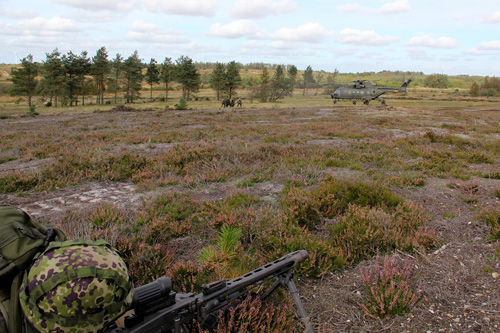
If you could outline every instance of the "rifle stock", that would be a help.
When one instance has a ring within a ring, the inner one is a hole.
[[[276,279],[273,285],[261,298],[266,298],[280,286],[287,287],[291,293],[298,308],[298,315],[304,322],[306,326],[306,332],[314,332],[297,292],[293,279],[293,267],[302,262],[309,256],[306,250],[300,250],[288,254],[274,261],[229,281],[221,280],[202,286],[202,293],[196,295],[192,293],[176,293],[171,290],[170,278],[164,277],[151,283],[136,289],[132,306],[135,313],[125,319],[125,324],[113,330],[114,333],[126,333],[181,332],[181,326],[195,319],[201,323],[211,314],[217,314],[218,310],[225,309],[232,301],[248,294],[252,288],[274,277]]]

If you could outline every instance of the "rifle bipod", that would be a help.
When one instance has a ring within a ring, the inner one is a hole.
[[[287,271],[284,273],[279,275],[271,288],[262,295],[261,299],[265,299],[271,294],[280,286],[286,287],[290,293],[297,307],[298,311],[298,316],[301,320],[305,326],[305,333],[314,333],[314,330],[304,307],[301,301],[295,284],[293,280],[293,271]]]

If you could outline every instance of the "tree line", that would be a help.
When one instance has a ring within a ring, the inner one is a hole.
[[[192,59],[186,56],[181,56],[174,62],[168,56],[159,65],[156,60],[152,58],[144,73],[144,66],[137,51],[125,59],[121,54],[117,54],[113,59],[109,59],[108,53],[105,47],[101,47],[93,57],[89,57],[86,51],[76,54],[70,51],[66,54],[61,54],[57,48],[51,53],[46,53],[46,59],[41,63],[34,62],[31,54],[21,60],[21,66],[17,68],[12,68],[9,80],[13,83],[13,87],[10,91],[11,95],[27,95],[30,108],[35,92],[50,99],[47,104],[57,106],[61,98],[64,105],[77,105],[80,99],[83,106],[90,94],[95,95],[95,104],[103,104],[105,92],[114,93],[115,104],[120,91],[125,92],[124,97],[128,103],[132,103],[139,98],[143,80],[151,86],[151,99],[153,85],[163,82],[165,86],[165,98],[168,99],[169,84],[174,80],[182,85],[183,97],[187,99],[191,93],[200,87],[200,75],[197,70]]]
[[[486,76],[481,84],[479,84],[476,82],[471,83],[470,91],[469,91],[471,96],[495,96],[500,94],[500,79],[495,77],[490,78]]]
[[[86,51],[76,54],[71,51],[63,55],[57,48],[50,53],[46,53],[46,59],[40,63],[35,62],[31,54],[21,60],[20,67],[12,68],[9,80],[14,84],[10,92],[13,96],[28,96],[28,106],[32,107],[32,97],[36,94],[47,98],[46,106],[70,105],[85,105],[86,99],[95,98],[95,104],[104,104],[104,94],[113,95],[116,104],[119,92],[124,92],[123,96],[127,103],[132,103],[139,98],[143,82],[148,84],[152,101],[154,86],[164,83],[166,101],[171,83],[175,81],[182,86],[182,97],[188,101],[192,94],[200,90],[201,83],[200,66],[213,67],[208,80],[211,88],[215,91],[217,100],[234,98],[237,94],[237,89],[244,85],[239,71],[246,67],[235,61],[227,63],[196,63],[188,56],[180,56],[175,62],[167,56],[160,64],[153,57],[148,64],[144,64],[136,51],[125,59],[121,54],[117,54],[111,60],[104,45],[91,58]],[[252,67],[261,68],[262,72],[258,84],[252,85],[251,98],[256,98],[262,101],[272,101],[291,95],[297,82],[297,67],[293,65],[270,65],[262,63],[253,63]],[[316,83],[310,65],[303,74],[304,90]],[[268,70],[272,68],[275,72],[271,78]]]

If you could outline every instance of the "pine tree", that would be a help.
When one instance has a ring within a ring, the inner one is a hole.
[[[68,97],[70,102],[71,107],[75,101],[75,105],[78,105],[78,94],[82,92],[82,103],[84,106],[85,100],[85,75],[88,75],[90,71],[90,59],[88,59],[86,51],[82,51],[79,56],[70,51],[68,54],[63,56],[62,61],[63,62],[66,75],[66,85]]]
[[[123,68],[123,58],[118,52],[115,57],[111,62],[112,72],[113,72],[112,77],[114,88],[115,98],[114,96],[115,102],[116,105],[117,101],[117,95],[120,88],[120,79]]]
[[[143,79],[142,70],[142,63],[137,50],[133,54],[126,59],[123,64],[123,68],[126,80],[126,89],[127,93],[126,96],[127,102],[133,103],[134,99],[140,96],[141,83]]]
[[[304,82],[304,93],[302,94],[307,94],[307,90],[310,83],[311,84],[315,83],[315,81],[313,75],[313,71],[311,66],[308,66],[304,72],[303,74]]]
[[[292,86],[292,93],[295,88],[296,80],[298,72],[298,70],[296,66],[295,65],[291,65],[288,70],[288,74],[291,80]]]
[[[57,48],[51,53],[46,53],[46,60],[42,66],[42,71],[44,78],[45,84],[45,91],[49,94],[50,98],[50,102],[52,105],[52,100],[54,97],[54,106],[57,107],[58,97],[61,93],[65,82],[65,73],[62,60],[60,57],[61,55]]]
[[[180,56],[176,61],[176,80],[182,85],[183,93],[183,98],[187,101],[189,99],[191,92],[195,92],[198,91],[201,84],[201,76],[198,72],[193,62],[189,57],[185,56]]]
[[[223,92],[225,84],[226,76],[225,69],[225,65],[217,62],[215,68],[210,75],[210,84],[211,88],[215,90],[217,100],[220,100],[221,96],[222,91]]]
[[[160,72],[161,79],[165,84],[165,92],[166,90],[165,100],[169,100],[168,99],[169,82],[173,81],[174,75],[174,69],[175,67],[173,63],[172,64],[172,59],[168,57],[166,57],[161,65],[161,74]]]
[[[235,93],[235,89],[241,85],[242,81],[241,77],[239,73],[239,69],[238,65],[235,61],[231,61],[227,66],[226,72],[225,75],[225,88],[228,98],[230,99],[232,98],[234,93]]]
[[[29,55],[21,60],[21,68],[11,68],[11,75],[9,79],[14,85],[13,89],[10,91],[11,95],[28,95],[28,104],[31,110],[32,102],[32,96],[34,91],[37,84],[37,76],[40,72],[40,65],[33,61],[33,57],[30,53]]]
[[[111,70],[111,66],[108,57],[107,49],[103,46],[98,50],[96,54],[92,59],[91,73],[94,78],[96,84],[97,96],[97,104],[104,104],[105,79]]]
[[[479,95],[479,85],[475,82],[474,81],[471,85],[470,90],[469,92],[471,96],[476,97]]]
[[[153,100],[153,85],[156,84],[160,83],[160,71],[157,64],[156,60],[153,58],[149,61],[148,69],[147,67],[146,72],[145,78],[146,76],[146,81],[149,85],[151,88],[150,93],[151,91],[150,98],[152,102]]]
[[[274,74],[271,82],[269,86],[270,86],[269,93],[269,97],[271,101],[275,101],[286,96],[291,94],[292,90],[292,80],[286,77],[282,66],[278,65]]]

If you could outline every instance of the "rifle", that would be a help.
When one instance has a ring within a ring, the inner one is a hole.
[[[202,327],[210,330],[216,328],[219,311],[224,311],[229,308],[231,302],[241,297],[247,296],[252,288],[265,282],[271,278],[275,278],[274,284],[259,298],[264,300],[281,286],[288,288],[298,309],[298,315],[304,324],[308,333],[314,332],[293,280],[293,267],[302,262],[309,256],[306,250],[300,250],[288,254],[274,261],[229,281],[222,280],[202,285],[202,293],[196,295],[192,293],[173,293],[171,282],[168,277],[163,277],[153,282],[135,289],[131,308],[135,313],[125,318],[124,325],[114,329],[112,333],[128,333],[171,332],[180,333],[184,324],[195,319],[202,324]]]

